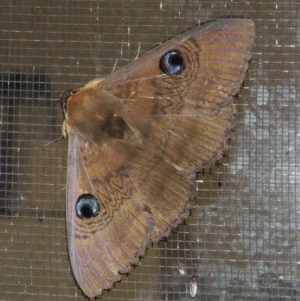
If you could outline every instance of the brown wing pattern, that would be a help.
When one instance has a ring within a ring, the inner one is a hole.
[[[212,115],[222,107],[231,103],[231,97],[237,93],[244,78],[254,41],[254,24],[251,20],[231,19],[224,19],[192,30],[154,49],[135,61],[129,64],[118,72],[102,81],[99,86],[124,102],[124,115],[140,115],[183,114]],[[185,63],[185,69],[177,76],[169,76],[161,71],[159,61],[163,54],[170,49],[179,50]]]
[[[151,215],[147,212],[139,194],[130,180],[126,171],[108,147],[104,148],[91,142],[87,142],[76,135],[69,133],[69,143],[67,199],[67,226],[69,250],[72,269],[78,283],[88,297],[92,297],[101,293],[103,289],[111,288],[112,283],[120,279],[120,272],[127,272],[131,264],[135,263],[137,255],[143,251],[146,244],[149,241],[153,223]],[[75,212],[75,202],[81,195],[86,193],[94,195],[100,203],[100,212],[96,217],[89,219],[79,219]]]
[[[235,111],[232,98],[237,92],[244,78],[254,38],[254,25],[252,21],[237,19],[224,19],[193,30],[167,42],[156,48],[109,77],[91,82],[68,98],[66,106],[66,130],[69,137],[67,188],[67,221],[69,252],[73,272],[78,283],[88,297],[94,297],[120,279],[119,273],[126,272],[143,252],[148,242],[157,240],[169,234],[170,230],[183,220],[196,197],[194,183],[195,171],[212,162],[221,156],[234,123]],[[180,52],[184,65],[182,72],[177,75],[165,74],[160,67],[160,59],[168,50],[175,50]],[[75,205],[82,195],[92,195],[100,205],[100,212],[91,218],[80,218],[75,211]]]

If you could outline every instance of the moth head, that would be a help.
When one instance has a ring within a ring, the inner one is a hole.
[[[62,136],[67,139],[69,128],[67,121],[66,121],[68,113],[67,115],[67,113],[68,101],[70,97],[78,91],[79,90],[69,90],[65,92],[59,94],[59,98],[61,105],[61,106],[63,113],[64,119],[61,130],[62,132]]]
[[[68,102],[69,98],[79,90],[69,90],[67,91],[62,93],[61,92],[59,96],[60,100],[63,113],[64,117],[65,118],[66,118]]]

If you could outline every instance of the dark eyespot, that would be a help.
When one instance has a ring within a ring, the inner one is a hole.
[[[160,67],[164,73],[172,75],[176,75],[182,72],[184,68],[184,62],[180,52],[177,50],[170,50],[163,55],[160,61]]]
[[[95,216],[99,213],[100,209],[100,206],[97,200],[93,195],[86,194],[81,196],[80,196],[77,201],[75,206],[76,214],[79,218],[90,218]]]

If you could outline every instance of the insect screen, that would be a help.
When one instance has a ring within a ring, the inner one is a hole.
[[[59,93],[82,86],[94,77],[105,77],[134,59],[162,42],[204,22],[224,17],[239,17],[252,19],[256,24],[256,36],[252,59],[243,86],[235,100],[237,107],[237,121],[224,157],[215,164],[199,173],[197,177],[198,200],[189,217],[163,241],[149,244],[145,255],[135,267],[99,299],[108,300],[300,300],[299,264],[300,260],[299,215],[299,173],[300,109],[299,45],[300,41],[300,4],[297,0],[275,1],[262,0],[258,1],[192,1],[144,0],[140,1],[58,0],[0,1],[0,60],[1,64],[0,85],[0,132],[1,146],[0,201],[0,300],[87,300],[72,276],[68,254],[65,215],[67,139],[48,144],[61,136],[62,112],[59,100]]]

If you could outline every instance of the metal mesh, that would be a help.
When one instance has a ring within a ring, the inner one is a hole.
[[[274,1],[168,1],[164,0],[120,1],[79,0],[75,1],[12,0],[0,2],[0,58],[1,64],[0,85],[1,100],[0,113],[1,163],[0,186],[0,300],[85,300],[81,290],[77,287],[71,272],[68,256],[65,223],[65,184],[67,140],[44,146],[48,142],[60,136],[62,114],[57,97],[59,92],[82,86],[88,81],[111,73],[116,59],[118,59],[117,69],[135,58],[140,43],[142,54],[157,44],[205,21],[227,16],[239,16],[254,19],[257,29],[256,45],[246,80],[237,100],[238,118],[230,147],[224,158],[198,175],[199,200],[189,217],[168,239],[150,246],[140,265],[102,296],[102,300],[192,300],[189,289],[193,276],[197,275],[198,285],[195,300],[300,300],[299,264],[300,260],[299,215],[299,184],[300,99],[299,51],[300,35],[300,5],[298,0]]]

